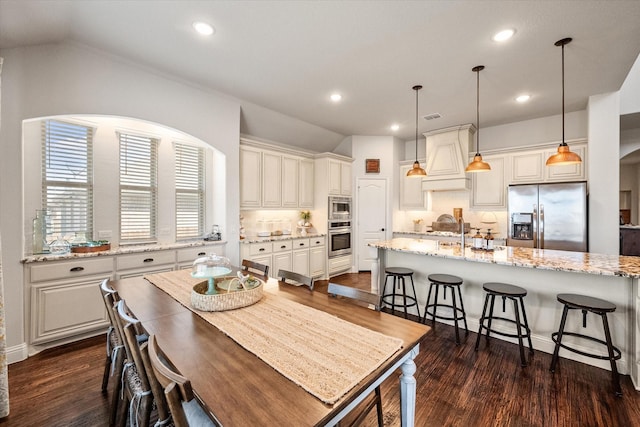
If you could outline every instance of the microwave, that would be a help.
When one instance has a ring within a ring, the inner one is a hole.
[[[330,196],[328,203],[328,218],[330,221],[351,220],[351,215],[352,201],[351,197]]]

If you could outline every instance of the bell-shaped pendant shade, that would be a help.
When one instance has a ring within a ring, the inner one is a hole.
[[[469,163],[470,164],[466,167],[465,172],[477,172],[490,171],[491,169],[490,165],[487,162],[483,161],[482,157],[478,152],[474,157],[473,161]]]
[[[473,172],[471,173],[490,171],[491,169],[490,165],[482,159],[482,155],[480,154],[479,147],[480,132],[479,125],[479,72],[485,68],[484,66],[480,65],[473,68],[472,67],[472,71],[476,73],[477,81],[477,105],[476,130],[477,128],[476,137],[476,153],[472,162],[466,167],[465,172]]]
[[[416,153],[415,161],[411,170],[408,171],[406,175],[408,177],[419,177],[427,175],[426,171],[421,167],[419,162],[417,158],[418,131],[418,91],[422,89],[422,85],[416,85],[412,87],[416,94],[416,125],[415,132],[416,130],[415,139],[415,155]]]
[[[572,38],[565,38],[555,42],[555,46],[561,46],[562,50],[562,141],[557,150],[557,153],[550,156],[546,162],[546,166],[556,166],[577,164],[582,163],[582,159],[578,154],[571,152],[569,147],[565,141],[565,104],[564,81],[564,46],[572,41]]]

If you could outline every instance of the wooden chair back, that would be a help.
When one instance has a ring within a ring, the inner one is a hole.
[[[109,279],[105,279],[100,283],[100,288],[107,313],[112,327],[117,330],[117,322],[115,318],[114,306],[120,299],[118,292],[109,286]],[[119,334],[119,330],[118,333],[119,337],[122,338]]]
[[[155,335],[151,335],[149,339],[146,347],[152,368],[159,383],[164,389],[164,393],[175,427],[189,427],[189,423],[184,409],[181,403],[191,401],[195,397],[189,380],[183,376],[171,365],[166,356],[159,346]]]
[[[269,266],[258,263],[247,259],[242,259],[242,271],[263,276],[268,277]]]
[[[281,269],[278,272],[278,279],[283,282],[296,285],[303,285],[307,286],[312,291],[314,286],[313,278],[297,273]]]
[[[376,311],[380,311],[381,304],[379,295],[355,288],[330,282],[328,285],[327,293],[331,296],[341,296],[368,304],[373,305]]]

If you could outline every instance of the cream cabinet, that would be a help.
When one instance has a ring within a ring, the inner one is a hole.
[[[413,168],[413,161],[410,162],[401,162],[399,169],[399,176],[400,198],[399,202],[400,206],[400,210],[429,210],[427,192],[422,190],[422,179],[415,177],[406,177],[406,173]],[[421,164],[424,164],[424,160],[421,160]]]
[[[284,208],[295,208],[299,207],[299,186],[300,182],[299,173],[299,164],[300,160],[298,158],[287,156],[282,156],[281,191],[282,191],[281,200],[281,206]]]
[[[164,251],[152,251],[120,256],[116,257],[116,278],[121,279],[125,278],[142,276],[148,274],[171,271],[175,269],[176,259],[175,250],[166,250]]]
[[[337,195],[350,196],[352,193],[352,187],[351,182],[352,170],[351,163],[330,159],[328,162],[329,195]]]
[[[262,152],[262,207],[282,207],[282,155],[266,152]]]
[[[250,147],[240,146],[240,205],[244,208],[254,208],[262,206],[262,151]]]
[[[323,277],[325,274],[325,260],[326,256],[325,247],[325,238],[321,236],[301,238],[284,239],[267,242],[256,242],[241,245],[241,257],[270,266],[270,276],[276,277],[279,270],[283,269],[295,272],[301,274],[314,277]]]
[[[533,151],[519,152],[511,154],[510,158],[511,164],[511,170],[510,183],[513,184],[538,183],[544,180],[545,165],[546,159],[544,156],[545,150],[535,150]]]
[[[471,208],[479,209],[498,210],[507,208],[507,198],[506,193],[507,189],[506,176],[506,155],[500,154],[498,155],[491,155],[483,156],[483,160],[490,164],[492,170],[483,172],[472,173],[472,187],[470,205]]]
[[[545,169],[545,182],[561,182],[586,180],[586,168],[585,166],[587,161],[586,144],[570,144],[571,151],[577,153],[582,159],[582,163],[578,164],[570,165],[547,167]],[[545,163],[547,158],[556,153],[557,153],[557,147],[552,150],[545,150]]]
[[[546,161],[549,157],[557,152],[557,144],[551,147],[522,151],[511,152],[509,156],[510,162],[509,184],[521,184],[534,183],[557,182],[580,181],[587,180],[586,167],[587,146],[586,142],[569,142],[571,150],[575,152],[582,157],[583,161],[581,164],[550,167],[546,166]]]
[[[299,165],[298,202],[300,208],[314,208],[314,161],[309,159],[299,159]]]
[[[98,285],[102,280],[113,278],[114,258],[110,256],[25,264],[25,281],[29,298],[29,345],[38,345],[54,341],[70,341],[76,337],[84,337],[95,334],[99,330],[103,330],[108,326],[109,321]]]
[[[325,237],[313,237],[309,239],[310,243],[309,252],[309,275],[314,278],[325,277],[325,267],[327,256],[326,250]]]
[[[271,276],[276,277],[280,269],[291,271],[293,266],[292,261],[292,240],[284,240],[282,241],[276,241],[272,243],[273,253],[272,257],[273,265],[273,270]]]
[[[305,238],[303,239],[294,239],[292,243],[292,271],[309,277],[309,238]]]

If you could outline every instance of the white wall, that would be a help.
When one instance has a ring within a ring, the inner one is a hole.
[[[640,55],[639,55],[627,76],[620,89],[620,114],[623,115],[633,113],[640,112]]]
[[[620,99],[619,92],[604,94],[589,97],[588,114],[589,119],[588,136],[588,155],[587,170],[589,178],[589,251],[598,253],[611,254],[619,254],[619,248],[619,178],[620,165],[619,161],[620,139]]]
[[[5,58],[3,66],[2,126],[0,133],[0,228],[4,245],[2,260],[5,283],[5,300],[8,355],[11,361],[12,348],[21,348],[26,341],[23,318],[23,283],[21,258],[23,254],[22,233],[25,215],[32,215],[23,211],[22,179],[24,163],[31,160],[22,158],[22,121],[32,118],[64,114],[95,114],[131,117],[165,125],[182,131],[215,147],[225,155],[228,167],[236,171],[239,164],[240,105],[238,100],[160,75],[125,61],[76,45],[60,44],[1,50],[0,55]],[[227,173],[225,179],[226,196],[225,213],[226,223],[222,224],[228,244],[227,251],[234,263],[238,261],[239,174]]]

